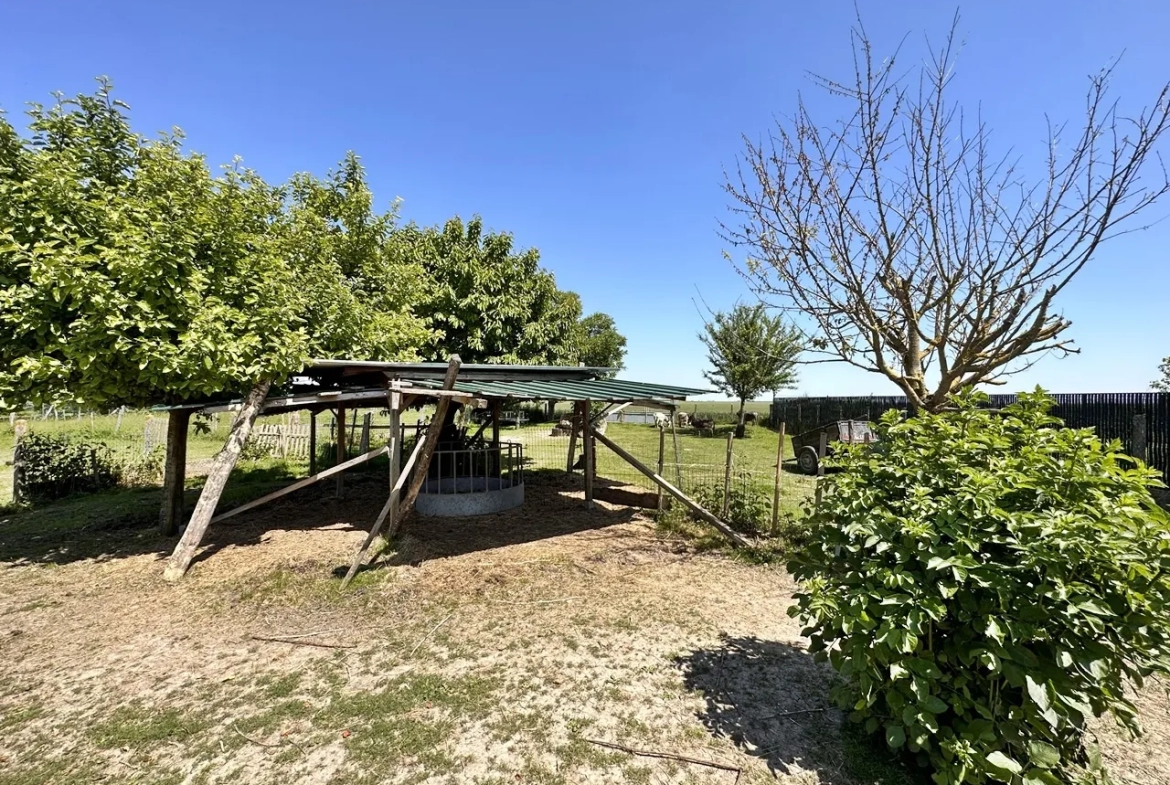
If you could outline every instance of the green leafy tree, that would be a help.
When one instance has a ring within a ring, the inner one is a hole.
[[[69,399],[92,406],[139,405],[246,389],[258,380],[276,378],[298,369],[310,347],[294,276],[272,227],[280,222],[282,196],[253,173],[235,166],[214,178],[202,157],[183,152],[181,132],[147,140],[132,132],[124,105],[112,98],[110,84],[103,82],[96,94],[58,100],[51,108],[32,105],[27,140],[0,116],[0,402],[7,406],[25,402]]]
[[[468,363],[558,364],[570,360],[573,349],[571,338],[582,311],[577,295],[557,290],[554,276],[540,267],[537,249],[515,250],[511,234],[486,232],[478,216],[465,224],[458,218],[452,218],[440,229],[409,225],[393,233],[403,257],[422,266],[428,277],[427,294],[415,312],[426,319],[435,331],[435,337],[426,352],[431,359],[443,359],[456,352]]]
[[[932,767],[937,785],[979,785],[992,781],[1023,785],[1057,785],[1082,781],[1084,762],[1094,759],[1084,738],[1093,717],[1109,714],[1129,732],[1141,732],[1130,686],[1155,674],[1170,675],[1170,518],[1150,496],[1159,474],[1122,454],[1119,441],[1104,443],[1089,429],[1067,429],[1047,413],[1052,401],[1038,391],[997,413],[978,408],[987,395],[967,392],[956,399],[957,411],[904,419],[895,411],[882,418],[874,447],[842,447],[833,460],[843,471],[829,476],[819,506],[809,512],[809,542],[788,567],[802,583],[792,614],[803,617],[815,657],[828,660],[844,679],[832,697],[871,733],[881,733],[891,747],[910,751]]]
[[[590,367],[602,367],[615,369],[611,375],[615,375],[623,369],[627,340],[616,328],[614,320],[607,314],[599,312],[584,317],[579,321],[575,338],[575,357],[576,361]]]
[[[699,337],[706,347],[712,370],[704,371],[704,376],[722,392],[740,401],[737,436],[742,438],[744,431],[745,403],[764,393],[794,386],[797,378],[795,368],[798,356],[803,349],[799,329],[784,323],[780,316],[769,316],[763,304],[750,305],[738,304],[729,313],[716,312]]]
[[[1170,356],[1164,359],[1159,367],[1161,377],[1151,383],[1151,388],[1158,391],[1166,392],[1170,392]]]

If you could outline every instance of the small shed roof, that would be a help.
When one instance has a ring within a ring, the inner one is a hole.
[[[553,381],[517,380],[496,382],[463,380],[462,373],[454,386],[457,391],[481,398],[498,398],[520,400],[536,400],[621,402],[645,400],[650,401],[681,401],[691,395],[710,394],[710,390],[690,388],[617,379],[593,379]],[[413,380],[415,386],[437,388],[441,386],[441,382],[426,380]]]

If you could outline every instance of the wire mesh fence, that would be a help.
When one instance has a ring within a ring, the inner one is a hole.
[[[80,441],[105,444],[120,465],[141,467],[138,475],[161,483],[166,445],[168,414],[131,409],[105,413],[70,410],[41,410],[10,415],[5,429],[0,419],[0,454],[9,466],[0,475],[0,505],[12,501],[12,460],[17,431],[66,435]],[[345,428],[345,457],[354,457],[388,442],[390,422],[386,409],[347,410],[343,426],[332,411],[321,411],[315,416],[316,438],[310,435],[314,417],[307,411],[260,417],[244,450],[245,460],[275,459],[287,462],[296,473],[309,471],[311,443],[316,442],[316,468],[331,466],[337,461],[338,429]],[[663,431],[654,425],[652,415],[625,422],[609,422],[602,426],[607,436],[649,468],[657,469],[661,440],[664,477],[689,495],[710,494],[711,488],[721,492],[727,477],[725,432],[713,436],[684,427]],[[575,465],[575,477],[582,478],[583,441],[556,427],[556,422],[537,423],[516,416],[503,418],[500,440],[522,444],[525,471],[565,471]],[[749,439],[734,441],[730,480],[733,489],[771,495],[775,483],[776,435],[765,428],[749,428]],[[229,433],[231,412],[192,418],[188,439],[188,477],[204,474]],[[604,484],[632,486],[655,492],[656,484],[598,441],[596,463],[598,481]],[[404,412],[404,450],[408,451],[433,414],[432,406]],[[785,503],[794,510],[811,488],[811,479],[785,472]]]

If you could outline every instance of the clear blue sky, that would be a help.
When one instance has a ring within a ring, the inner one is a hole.
[[[404,218],[426,223],[479,212],[491,228],[512,231],[520,245],[537,247],[561,286],[581,293],[586,309],[610,312],[629,339],[627,378],[701,385],[704,355],[695,335],[703,323],[691,300],[699,293],[715,309],[751,295],[722,257],[716,222],[727,214],[721,174],[741,150],[740,134],[759,135],[804,92],[827,123],[843,110],[811,87],[805,72],[849,76],[850,0],[709,2],[302,2],[100,3],[0,0],[0,105],[14,114],[27,101],[92,89],[94,75],[110,75],[141,131],[184,128],[191,147],[222,163],[237,155],[272,182],[304,169],[322,174],[352,149],[361,155],[382,205],[400,195]],[[956,96],[972,108],[979,102],[1000,143],[1030,157],[1043,153],[1044,114],[1077,121],[1087,76],[1124,52],[1113,86],[1124,107],[1145,107],[1170,75],[1170,4],[1158,1],[984,0],[961,8],[964,39]],[[1170,221],[1107,245],[1062,300],[1082,355],[1043,361],[1012,387],[1042,384],[1055,392],[1145,390],[1161,357],[1170,354]],[[924,34],[942,35],[956,7],[944,2],[860,3],[879,52],[890,51],[909,33],[907,53],[919,53]],[[811,394],[895,393],[887,381],[838,365],[805,368],[798,391]],[[1170,199],[1156,207],[1156,217],[1170,216]]]

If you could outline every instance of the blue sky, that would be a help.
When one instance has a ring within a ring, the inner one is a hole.
[[[627,378],[702,385],[701,316],[691,302],[699,296],[716,309],[751,295],[722,256],[717,222],[728,214],[722,171],[735,163],[743,132],[756,138],[803,93],[826,123],[845,110],[811,86],[806,72],[848,77],[853,2],[838,0],[811,3],[745,2],[306,2],[98,3],[1,0],[0,105],[14,114],[27,101],[91,89],[95,75],[110,75],[142,132],[182,127],[192,147],[219,163],[238,155],[272,182],[304,170],[323,174],[350,149],[361,155],[382,205],[402,196],[404,218],[426,223],[479,213],[491,228],[512,231],[520,245],[537,247],[561,286],[581,293],[586,309],[609,312],[629,339]],[[1125,109],[1149,105],[1170,72],[1164,37],[1170,26],[1170,4],[1152,1],[984,0],[961,8],[963,46],[954,96],[969,107],[980,106],[999,143],[1030,159],[1042,154],[1045,116],[1077,121],[1089,75],[1124,53],[1112,90]],[[1065,359],[1047,358],[1009,387],[1043,386],[1058,392],[1143,390],[1169,349],[1170,220],[1149,229],[1106,245],[1061,301],[1083,354]],[[944,33],[956,8],[943,2],[860,3],[878,53],[890,52],[906,36],[906,63],[922,52],[923,36]],[[835,365],[804,368],[798,392],[812,394],[886,394],[896,390],[880,377]],[[1146,218],[1170,217],[1169,199]]]

